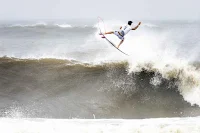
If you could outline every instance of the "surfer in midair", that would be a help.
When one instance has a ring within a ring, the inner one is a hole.
[[[120,46],[124,41],[124,37],[129,31],[134,30],[135,30],[140,26],[141,22],[139,22],[137,26],[133,28],[131,26],[133,22],[132,21],[128,21],[128,24],[123,26],[121,26],[119,31],[114,31],[106,32],[102,34],[101,32],[100,35],[110,34],[114,34],[121,40],[117,47],[118,49]],[[101,38],[106,38],[104,36]]]

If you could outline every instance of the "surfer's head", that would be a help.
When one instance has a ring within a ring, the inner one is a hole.
[[[128,21],[128,25],[131,25],[133,22],[132,21]]]

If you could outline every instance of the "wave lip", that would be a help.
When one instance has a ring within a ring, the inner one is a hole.
[[[156,87],[157,86],[161,85],[163,80],[175,81],[175,86],[177,86],[177,90],[175,91],[179,91],[180,95],[182,95],[185,101],[189,102],[192,105],[196,105],[200,106],[200,69],[191,64],[184,62],[179,62],[179,64],[175,63],[176,64],[170,63],[172,64],[168,64],[157,62],[153,62],[155,63],[143,63],[135,65],[130,65],[129,73],[130,72],[131,73],[140,72],[144,70],[146,71],[155,73],[155,74],[151,79],[150,83]],[[166,88],[168,87],[166,86],[165,86]]]

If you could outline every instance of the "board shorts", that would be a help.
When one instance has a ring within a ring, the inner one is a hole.
[[[124,36],[121,36],[119,33],[119,31],[114,31],[114,33],[119,39],[124,40]]]

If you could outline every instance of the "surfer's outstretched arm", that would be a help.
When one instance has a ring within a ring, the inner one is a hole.
[[[139,22],[137,26],[131,29],[134,30],[135,30],[140,26],[141,22]]]
[[[124,38],[123,41],[122,39],[117,47],[118,49],[123,42],[124,42]]]

